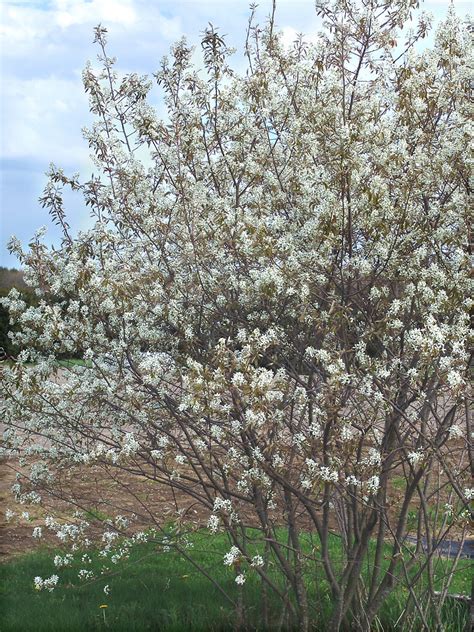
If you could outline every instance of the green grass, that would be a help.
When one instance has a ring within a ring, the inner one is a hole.
[[[91,362],[78,358],[68,358],[66,359],[56,360],[56,364],[59,366],[63,367],[80,366],[92,366]]]
[[[55,360],[55,365],[59,367],[68,368],[74,366],[92,366],[92,363],[83,359],[77,358],[67,358],[65,359],[61,359]],[[7,359],[2,361],[3,365],[11,367],[15,365],[15,360]],[[36,363],[32,362],[25,362],[24,365],[29,367],[30,366],[35,366]]]
[[[406,486],[406,478],[402,476],[395,476],[391,479],[391,483],[393,487],[393,488],[401,491],[405,490]]]
[[[428,519],[432,525],[438,528],[445,527],[452,524],[454,517],[452,516],[445,517],[444,511],[438,511],[434,508],[430,508],[428,512]],[[419,509],[413,509],[408,512],[407,517],[407,528],[409,531],[416,532],[420,519],[420,513]]]
[[[71,567],[55,571],[51,551],[42,550],[20,556],[0,566],[0,607],[2,614],[0,632],[56,632],[108,630],[129,632],[151,630],[162,630],[168,632],[185,632],[231,630],[235,619],[232,606],[220,592],[176,551],[162,552],[149,543],[138,547],[127,562],[114,569],[116,574],[83,584],[76,576],[80,568],[91,568],[99,573],[104,560],[96,554],[91,554],[93,561],[90,566],[79,561]],[[189,552],[235,600],[238,594],[234,570],[223,565],[223,556],[230,546],[225,535],[211,536],[204,531],[192,536],[193,547]],[[323,631],[331,609],[331,597],[321,569],[306,576],[313,619],[318,625],[317,630]],[[255,573],[248,573],[243,592],[249,629],[262,629],[262,604],[260,583]],[[400,589],[388,599],[381,614],[382,629],[390,630],[406,603],[407,593]],[[446,605],[444,616],[449,620],[449,632],[462,632],[467,610],[463,605]],[[458,593],[470,593],[470,575],[467,562],[461,562],[450,591]],[[60,583],[53,593],[34,591],[33,580],[34,576],[48,577],[56,572],[60,577]],[[450,560],[438,560],[437,583],[441,585],[441,577],[450,567]],[[275,598],[269,605],[274,622],[278,620],[279,604]],[[338,537],[331,539],[332,554],[337,557],[341,552]],[[305,544],[306,551],[315,544],[309,535]],[[275,567],[272,571],[274,579],[281,584],[281,580]],[[110,587],[111,593],[107,597],[102,590],[107,583]],[[286,534],[282,531],[279,535],[286,540]]]
[[[45,551],[24,555],[0,567],[1,592],[0,597],[3,618],[0,628],[3,632],[11,631],[60,632],[110,629],[128,631],[151,630],[188,631],[230,629],[233,619],[232,608],[225,598],[208,580],[204,578],[183,558],[175,552],[155,552],[153,545],[147,544],[137,548],[126,565],[121,565],[116,575],[103,578],[96,582],[81,585],[77,577],[77,569],[90,567],[85,564],[76,564],[72,567],[55,571],[50,552]],[[208,537],[196,536],[194,554],[235,599],[237,592],[233,572],[223,565],[222,558],[229,547],[222,537],[215,544]],[[34,591],[33,576],[47,577],[56,572],[61,578],[61,583],[53,593]],[[244,588],[248,594],[249,609],[257,608],[254,581],[250,578]],[[99,572],[102,562],[98,556],[94,556],[92,567]],[[111,594],[106,596],[102,590],[106,584],[110,584]],[[107,605],[104,619],[103,604]]]

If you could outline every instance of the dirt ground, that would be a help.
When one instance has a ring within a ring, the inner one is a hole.
[[[210,512],[194,499],[137,473],[104,468],[97,466],[83,466],[64,470],[58,477],[55,487],[63,499],[73,499],[78,509],[89,512],[87,518],[92,525],[89,538],[99,538],[104,528],[95,517],[105,521],[120,514],[132,519],[132,529],[138,531],[181,519],[187,526],[198,527],[206,525]],[[18,471],[18,462],[2,460],[0,464],[0,562],[5,561],[16,555],[47,545],[58,547],[61,543],[54,534],[43,528],[43,537],[39,540],[32,537],[33,528],[43,526],[45,515],[52,515],[59,522],[71,522],[71,505],[45,491],[42,493],[43,505],[19,505],[15,502],[11,489]],[[401,490],[394,487],[392,491],[392,511],[395,512],[404,494]],[[462,539],[462,533],[455,528],[450,531],[449,538]],[[5,513],[8,508],[14,511],[16,516],[7,522]],[[312,526],[303,518],[299,527],[311,531]],[[329,527],[337,532],[337,525],[334,518]],[[278,509],[272,516],[278,520]],[[245,523],[254,524],[250,518]],[[22,516],[22,512],[28,512],[28,516]]]
[[[73,498],[79,509],[91,511],[91,516],[97,515],[101,520],[121,514],[127,517],[133,516],[133,529],[137,530],[157,526],[152,517],[160,516],[161,523],[166,523],[180,516],[190,525],[199,526],[206,524],[208,513],[183,494],[173,493],[170,489],[140,476],[127,474],[113,477],[104,477],[105,473],[98,468],[73,469],[63,473],[59,480],[62,498]],[[15,461],[1,461],[0,466],[0,562],[5,561],[16,555],[47,545],[58,546],[61,542],[44,527],[41,541],[32,537],[33,529],[37,526],[43,526],[45,515],[53,515],[58,522],[71,522],[71,510],[70,505],[44,492],[42,506],[32,504],[20,505],[15,502],[11,489],[15,482],[18,466]],[[5,513],[7,509],[14,511],[16,515],[7,522]],[[92,527],[90,535],[98,537],[102,530]],[[28,517],[20,515],[27,511]]]
[[[13,555],[33,549],[37,544],[31,536],[33,528],[40,523],[37,519],[30,522],[21,518],[18,522],[7,522],[5,514],[7,508],[13,509],[13,500],[11,491],[11,487],[15,480],[15,472],[7,462],[0,462],[0,562],[10,558]]]

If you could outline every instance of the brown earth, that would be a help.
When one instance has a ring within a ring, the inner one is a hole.
[[[102,520],[121,514],[129,518],[134,513],[133,531],[158,525],[153,517],[160,516],[162,524],[176,519],[178,516],[189,525],[202,526],[206,523],[208,514],[203,508],[183,494],[173,493],[169,488],[143,477],[126,473],[122,475],[106,478],[99,468],[90,467],[74,469],[62,474],[59,480],[61,495],[65,498],[73,498],[79,509],[91,512],[87,516],[94,524],[94,515]],[[43,493],[41,506],[33,504],[21,505],[15,502],[11,489],[19,469],[14,460],[0,462],[0,562],[5,561],[16,555],[49,545],[58,547],[61,543],[54,534],[44,528],[44,519],[46,515],[53,515],[58,522],[71,522],[71,505],[47,493]],[[32,537],[33,528],[37,526],[42,526],[43,537],[39,540]],[[97,527],[92,526],[89,536],[98,537],[103,530],[97,520]],[[5,513],[8,508],[15,512],[14,518],[7,522]],[[21,512],[28,512],[29,518],[22,517]]]
[[[60,499],[73,499],[78,509],[88,512],[87,519],[93,525],[89,537],[98,538],[105,528],[99,522],[120,514],[129,517],[135,514],[132,529],[139,530],[158,526],[172,521],[181,520],[191,527],[205,526],[209,515],[209,510],[189,496],[135,472],[97,466],[85,466],[65,469],[59,473],[55,486],[61,498],[54,497],[44,489],[42,505],[19,505],[15,502],[11,489],[19,468],[15,460],[0,461],[0,563],[15,555],[48,545],[58,547],[61,543],[54,534],[43,528],[43,537],[39,540],[32,538],[33,527],[43,526],[45,515],[53,515],[58,522],[71,522],[71,504]],[[403,496],[403,491],[395,486],[396,476],[391,492],[391,512],[394,517]],[[449,538],[461,539],[463,529],[456,527],[450,530]],[[7,507],[15,512],[15,517],[7,523],[5,513]],[[299,521],[301,529],[312,530],[312,526],[303,518]],[[334,517],[329,525],[332,530],[338,530]],[[20,517],[23,511],[30,513],[28,518]],[[253,520],[248,516],[247,524],[253,524]],[[273,518],[278,518],[278,509]],[[397,479],[403,483],[403,477]],[[415,504],[412,509],[417,510]]]

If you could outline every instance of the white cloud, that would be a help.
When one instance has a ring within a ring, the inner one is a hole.
[[[429,0],[422,4],[421,8],[428,8],[432,11],[434,7],[440,7],[447,10],[451,3],[449,0]],[[454,0],[453,4],[455,9],[459,11],[466,9],[472,6],[471,0]]]
[[[87,160],[88,150],[80,131],[86,121],[88,109],[87,99],[83,92],[79,78],[68,80],[52,77],[48,78],[17,79],[11,78],[3,82],[3,112],[2,157],[8,159],[26,158],[36,161],[44,161],[46,166],[50,160],[70,164],[75,161],[82,163]]]
[[[1,157],[5,159],[20,159],[47,164],[51,161],[69,164],[77,163],[77,169],[88,155],[88,147],[81,134],[81,128],[89,122],[88,103],[83,90],[81,72],[87,60],[96,58],[97,47],[92,45],[93,27],[100,22],[109,29],[110,37],[110,54],[118,56],[118,71],[126,71],[125,64],[133,71],[150,72],[156,69],[159,59],[182,33],[180,17],[161,13],[160,4],[143,0],[54,0],[48,4],[3,2],[0,29],[2,40],[2,128]]]
[[[55,23],[61,27],[66,28],[72,25],[80,24],[97,23],[105,21],[112,24],[121,24],[127,26],[131,25],[137,20],[137,15],[132,0],[93,0],[89,2],[85,2],[82,0],[55,0],[53,5],[52,16]]]
[[[2,20],[0,26],[0,32],[3,42],[3,52],[7,54],[11,53],[13,47],[24,42],[29,42],[34,45],[36,39],[48,30],[48,16],[45,12],[38,9],[16,5],[4,5],[2,11]]]
[[[77,37],[78,31],[82,32],[82,46],[92,40],[92,27],[101,23],[115,33],[126,33],[135,47],[140,45],[144,40],[156,44],[165,41],[169,42],[181,36],[182,32],[181,20],[179,16],[170,17],[163,14],[158,3],[141,0],[56,0],[42,9],[38,5],[22,4],[7,2],[2,5],[2,19],[0,25],[0,34],[3,40],[2,55],[11,58],[17,55],[36,54],[40,60],[48,50],[61,49],[67,56],[79,46]]]

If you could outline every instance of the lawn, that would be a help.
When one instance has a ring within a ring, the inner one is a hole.
[[[138,547],[127,562],[114,569],[116,573],[106,577],[100,576],[100,570],[105,561],[96,554],[91,554],[93,564],[85,565],[78,561],[70,567],[56,571],[52,559],[52,552],[45,550],[19,556],[0,566],[2,622],[0,628],[1,632],[58,632],[98,630],[131,631],[153,630],[194,632],[232,629],[235,618],[232,606],[213,584],[199,573],[178,552],[157,550],[155,545],[148,543]],[[235,582],[235,570],[223,565],[223,557],[230,547],[225,535],[211,536],[205,530],[191,536],[192,554],[235,601],[238,597],[239,588]],[[315,630],[323,631],[331,608],[331,598],[321,570],[307,577],[313,621],[318,622]],[[256,573],[248,573],[246,582],[242,589],[249,629],[262,629],[262,609],[261,586]],[[407,597],[403,589],[399,589],[386,603],[380,617],[382,626],[377,630],[393,630]],[[466,622],[467,606],[453,602],[446,605],[444,615],[449,632],[461,632]],[[461,561],[450,590],[456,593],[470,593],[470,575],[469,562]],[[60,577],[60,582],[53,593],[35,591],[33,583],[34,576],[48,577],[56,572]],[[99,575],[100,579],[81,583],[77,576],[78,570],[87,566]],[[451,563],[449,560],[439,559],[437,564],[436,575],[439,586]],[[279,608],[276,601],[269,601],[269,611],[274,624],[279,621]],[[339,541],[335,536],[331,543],[333,555],[338,555]],[[308,536],[307,546],[314,546],[314,541]],[[106,595],[103,588],[110,585],[110,594]],[[275,569],[274,578],[279,580]]]
[[[80,358],[66,358],[64,359],[59,359],[55,360],[54,365],[58,367],[65,368],[70,368],[74,366],[91,366],[91,362]],[[2,364],[6,366],[11,367],[15,365],[16,361],[11,359],[2,360]],[[24,362],[25,366],[35,366],[35,363],[31,362]]]

